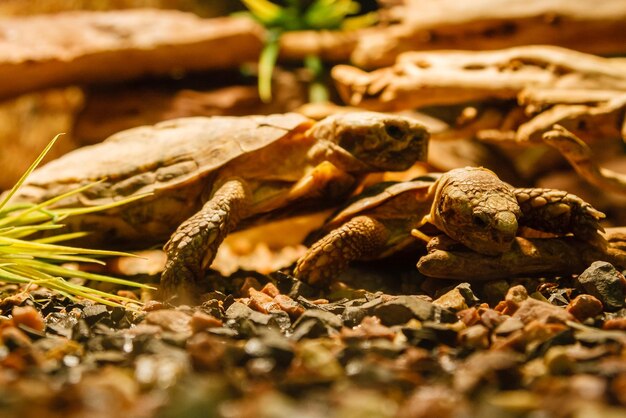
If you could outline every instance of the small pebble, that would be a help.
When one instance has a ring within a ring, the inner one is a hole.
[[[42,316],[40,312],[31,306],[25,306],[23,307],[15,306],[12,311],[12,316],[14,324],[17,326],[21,324],[40,332],[44,330],[45,324]]]
[[[626,279],[612,264],[601,261],[596,261],[580,275],[577,279],[578,284],[583,288],[585,292],[599,299],[607,311],[616,311],[625,306],[626,293],[625,288]]]
[[[159,325],[162,329],[178,333],[191,333],[192,330],[190,324],[191,316],[183,312],[171,309],[164,309],[150,312],[146,315],[145,321],[150,324]]]
[[[468,308],[466,301],[460,290],[456,288],[454,288],[432,302],[435,305],[455,311],[460,311]]]
[[[592,295],[584,294],[579,295],[571,301],[566,308],[567,312],[571,313],[578,321],[582,322],[588,318],[594,317],[602,312],[603,308],[602,302]]]
[[[475,349],[486,349],[489,345],[489,329],[482,325],[477,324],[462,330],[458,333],[458,340],[460,345],[470,348]]]
[[[208,314],[196,310],[192,316],[189,324],[194,334],[195,333],[210,328],[220,327],[223,325],[222,321]]]

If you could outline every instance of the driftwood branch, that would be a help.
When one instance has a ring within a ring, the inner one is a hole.
[[[527,46],[496,51],[458,51],[412,52],[401,55],[395,65],[370,72],[365,72],[354,67],[341,65],[334,68],[332,74],[342,99],[349,105],[384,111],[406,109],[435,105],[445,105],[490,99],[515,99],[524,89],[533,88],[601,90],[626,90],[626,65],[620,60],[612,60],[561,48],[546,46]]]
[[[417,265],[420,272],[426,276],[447,279],[459,279],[477,281],[504,278],[520,275],[549,274],[571,274],[580,273],[592,263],[599,260],[609,262],[621,269],[626,268],[626,228],[608,228],[603,236],[607,241],[606,247],[602,248],[572,237],[556,238],[516,238],[510,251],[496,257],[490,257],[468,250],[457,250],[439,249],[438,236],[429,243],[429,253],[421,258]]]
[[[625,137],[622,126],[624,110],[626,106],[626,91],[614,91],[610,92],[590,90],[562,90],[556,91],[547,89],[545,93],[533,92],[536,96],[532,97],[525,91],[520,94],[520,107],[515,108],[512,112],[523,111],[523,117],[517,119],[517,123],[508,126],[504,124],[475,131],[478,139],[490,142],[513,141],[519,143],[541,141],[542,135],[556,124],[561,125],[589,143],[597,139]],[[607,100],[601,101],[600,96],[605,96]]]
[[[484,50],[505,48],[520,45],[541,44],[556,45],[596,54],[614,54],[626,52],[626,32],[623,27],[626,16],[626,2],[619,0],[475,0],[463,2],[456,0],[405,0],[391,3],[400,4],[386,10],[387,21],[401,22],[386,29],[363,34],[352,56],[353,63],[368,68],[376,68],[392,64],[400,53],[413,50],[464,49]]]
[[[148,75],[162,75],[179,74],[186,71],[236,67],[245,61],[256,60],[262,47],[264,33],[261,27],[249,20],[228,18],[202,19],[192,14],[174,11],[139,9],[134,10],[103,12],[70,12],[52,15],[6,18],[0,19],[0,97],[7,97],[38,89],[61,85],[128,80]]]
[[[325,61],[336,62],[344,62],[348,61],[360,38],[364,34],[377,29],[371,28],[367,29],[350,31],[301,31],[287,32],[282,35],[280,41],[280,59],[287,61],[300,61],[310,55],[314,55],[318,56]]]
[[[587,144],[562,127],[557,125],[553,130],[546,132],[543,136],[544,141],[558,150],[568,161],[580,176],[595,186],[599,187],[603,190],[626,194],[626,174],[622,174],[599,166],[593,159],[593,153]]]
[[[470,102],[474,104],[464,110],[452,125],[449,133],[450,137],[475,136],[479,139],[492,142],[513,141],[521,142],[541,140],[541,135],[555,124],[560,124],[587,141],[593,138],[615,138],[621,136],[623,112],[626,107],[626,65],[622,59],[608,59],[556,47],[542,46],[528,46],[504,50],[475,52],[463,51],[414,52],[402,55],[394,66],[373,71],[368,73],[351,66],[335,66],[333,75],[342,98],[351,105],[382,111],[395,111],[437,105],[458,105]]]

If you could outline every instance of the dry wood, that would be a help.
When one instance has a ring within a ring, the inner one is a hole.
[[[0,191],[10,189],[27,169],[34,159],[55,135],[61,132],[66,132],[49,152],[45,161],[50,161],[79,146],[75,139],[70,133],[75,115],[80,111],[84,101],[83,91],[75,87],[67,87],[62,89],[51,89],[22,95],[14,99],[0,102],[0,165],[2,172],[0,179]]]
[[[360,38],[364,35],[364,34],[377,29],[372,28],[363,30],[347,31],[303,31],[287,32],[282,35],[280,41],[280,59],[288,61],[300,61],[310,55],[317,55],[325,61],[337,62],[348,61]]]
[[[609,169],[600,167],[594,160],[592,151],[587,144],[561,126],[556,125],[553,130],[546,132],[543,136],[543,140],[558,150],[569,162],[577,172],[581,176],[590,183],[604,190],[608,190],[626,195],[626,174],[621,174]]]
[[[621,136],[623,112],[626,107],[626,65],[622,59],[608,59],[556,47],[540,46],[529,46],[497,51],[472,52],[464,51],[415,52],[402,55],[396,65],[368,73],[349,66],[337,66],[332,72],[342,98],[351,105],[377,110],[396,110],[435,105],[450,105],[471,102],[476,103],[461,110],[447,133],[439,136],[455,138],[475,136],[483,141],[496,142],[510,141],[514,142],[541,141],[541,136],[555,124],[560,124],[587,141],[599,138],[616,138]],[[495,98],[498,102],[490,104]]]
[[[460,279],[477,281],[511,277],[518,275],[545,274],[549,273],[562,274],[580,273],[595,261],[606,261],[621,269],[626,268],[626,228],[609,228],[603,235],[607,241],[606,247],[602,248],[572,237],[556,238],[528,238],[516,237],[511,250],[497,257],[490,257],[468,250],[446,250],[445,237],[441,242],[437,236],[429,244],[429,253],[420,259],[417,265],[420,272],[426,276],[447,279]]]
[[[226,18],[202,19],[192,14],[182,12],[145,9],[104,12],[69,12],[56,15],[6,18],[0,19],[0,97],[6,97],[41,88],[59,85],[127,80],[147,75],[160,75],[179,74],[186,71],[236,67],[243,62],[256,59],[262,47],[263,30],[250,20]]]
[[[460,2],[456,0],[405,0],[385,12],[388,21],[401,23],[386,29],[363,34],[352,56],[353,62],[369,69],[392,64],[399,53],[416,50],[453,49],[473,49],[477,50],[496,49],[529,44],[551,44],[598,54],[613,54],[626,52],[626,32],[623,27],[626,16],[626,3],[622,0],[476,0]]]
[[[332,74],[342,98],[349,105],[378,110],[395,110],[434,105],[444,105],[489,99],[514,99],[524,90],[529,88],[613,90],[626,91],[626,65],[620,60],[612,60],[557,47],[543,46],[526,46],[496,51],[457,51],[411,52],[400,55],[395,65],[367,73],[354,67],[341,65],[334,68]]]
[[[489,142],[497,142],[510,141],[520,143],[541,141],[542,135],[556,124],[562,125],[587,142],[593,142],[600,139],[625,137],[622,126],[624,110],[626,106],[626,91],[614,91],[609,95],[606,91],[582,90],[575,90],[570,93],[566,90],[553,91],[548,89],[545,94],[536,91],[533,98],[525,92],[520,93],[520,106],[513,109],[508,116],[519,115],[521,111],[524,116],[515,118],[515,123],[503,123],[489,128],[485,126],[480,129],[474,129],[475,134],[478,139]],[[601,101],[601,96],[606,96],[609,100]],[[583,94],[589,94],[586,99]]]

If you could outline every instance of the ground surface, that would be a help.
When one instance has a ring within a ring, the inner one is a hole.
[[[228,279],[211,276],[206,286],[221,289],[204,294],[201,306],[173,308],[154,301],[135,311],[70,300],[37,288],[22,292],[10,285],[2,289],[0,332],[0,417],[105,417],[114,416],[137,417],[296,417],[619,417],[626,413],[626,315],[623,276],[606,264],[596,263],[578,278],[522,279],[476,284],[428,281],[409,268],[377,273],[377,264],[348,274],[368,291],[341,284],[323,294],[285,275],[265,276],[240,272]]]

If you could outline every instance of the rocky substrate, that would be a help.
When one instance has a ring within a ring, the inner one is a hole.
[[[384,289],[374,292],[339,283],[323,294],[286,275],[236,274],[205,294],[201,306],[169,306],[155,301],[119,308],[71,300],[43,289],[4,286],[0,297],[0,417],[252,417],[617,417],[626,414],[626,279],[608,263],[596,262],[578,277],[534,278],[502,280],[476,284],[424,280],[417,272],[401,274],[387,284],[359,282],[359,287]]]

